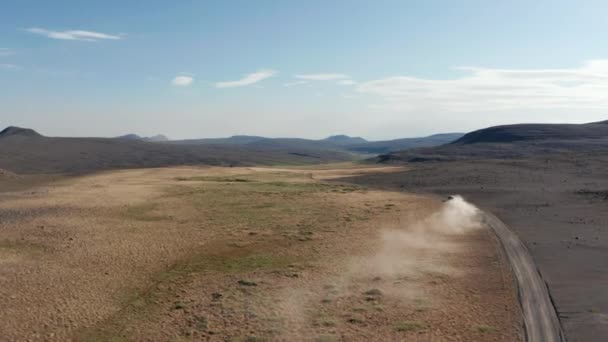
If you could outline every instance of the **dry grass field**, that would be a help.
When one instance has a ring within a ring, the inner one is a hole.
[[[520,315],[510,270],[492,233],[467,216],[470,208],[428,196],[376,190],[341,182],[335,178],[371,172],[395,172],[403,168],[365,168],[336,164],[330,168],[203,168],[183,167],[112,171],[55,181],[47,184],[0,194],[0,340],[15,341],[365,341],[514,341],[520,339]]]

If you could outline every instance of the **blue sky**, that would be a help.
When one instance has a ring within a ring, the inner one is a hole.
[[[606,42],[608,2],[602,1],[280,1],[38,1],[4,1],[0,13],[0,125],[30,126],[45,134],[57,136],[113,136],[133,132],[145,135],[162,133],[174,138],[214,137],[241,134],[319,138],[338,133],[383,139],[456,131],[466,131],[490,125],[520,122],[584,122],[608,119],[608,46]]]

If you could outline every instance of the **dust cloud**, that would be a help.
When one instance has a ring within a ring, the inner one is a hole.
[[[425,223],[430,230],[448,234],[462,234],[481,227],[480,212],[475,206],[465,201],[462,197],[457,195],[458,196],[451,196],[449,200],[445,201],[440,211],[431,216]]]
[[[435,306],[440,299],[434,297],[429,293],[427,282],[432,281],[446,281],[463,273],[452,261],[454,256],[458,256],[467,246],[466,234],[482,228],[480,210],[459,196],[454,196],[442,203],[437,211],[418,221],[380,227],[373,248],[359,254],[348,257],[341,273],[334,277],[325,278],[310,287],[293,289],[283,295],[283,311],[291,322],[298,322],[294,328],[301,331],[308,312],[319,312],[313,307],[323,299],[329,298],[343,309],[360,301],[362,294],[377,293],[390,303],[402,303],[408,306]],[[328,287],[332,293],[328,294]]]
[[[462,244],[457,237],[481,228],[480,211],[473,205],[467,202],[460,196],[452,196],[449,200],[445,201],[439,210],[425,219],[402,226],[392,227],[387,227],[381,230],[380,245],[377,253],[363,262],[359,259],[359,265],[355,264],[356,273],[371,273],[375,276],[416,278],[429,274],[453,274],[457,271],[444,260],[446,254],[457,253],[462,248]]]

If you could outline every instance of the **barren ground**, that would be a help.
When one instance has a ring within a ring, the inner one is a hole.
[[[510,271],[493,235],[483,227],[456,234],[422,229],[444,204],[436,197],[370,189],[340,182],[334,178],[370,172],[395,172],[400,168],[362,169],[342,165],[333,169],[173,168],[115,171],[74,178],[60,179],[50,184],[0,193],[0,338],[9,341],[188,341],[192,340],[237,341],[291,340],[300,341],[515,341],[521,339],[519,309]]]

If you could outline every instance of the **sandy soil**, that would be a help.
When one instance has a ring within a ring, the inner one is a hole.
[[[45,186],[0,194],[0,338],[9,341],[185,341],[196,340],[241,341],[285,340],[320,341],[513,341],[521,339],[519,309],[510,271],[492,232],[472,221],[451,220],[455,210],[433,197],[378,190],[322,179],[371,172],[391,172],[397,169],[355,169],[298,170],[235,168],[171,168],[115,171],[57,181]]]

